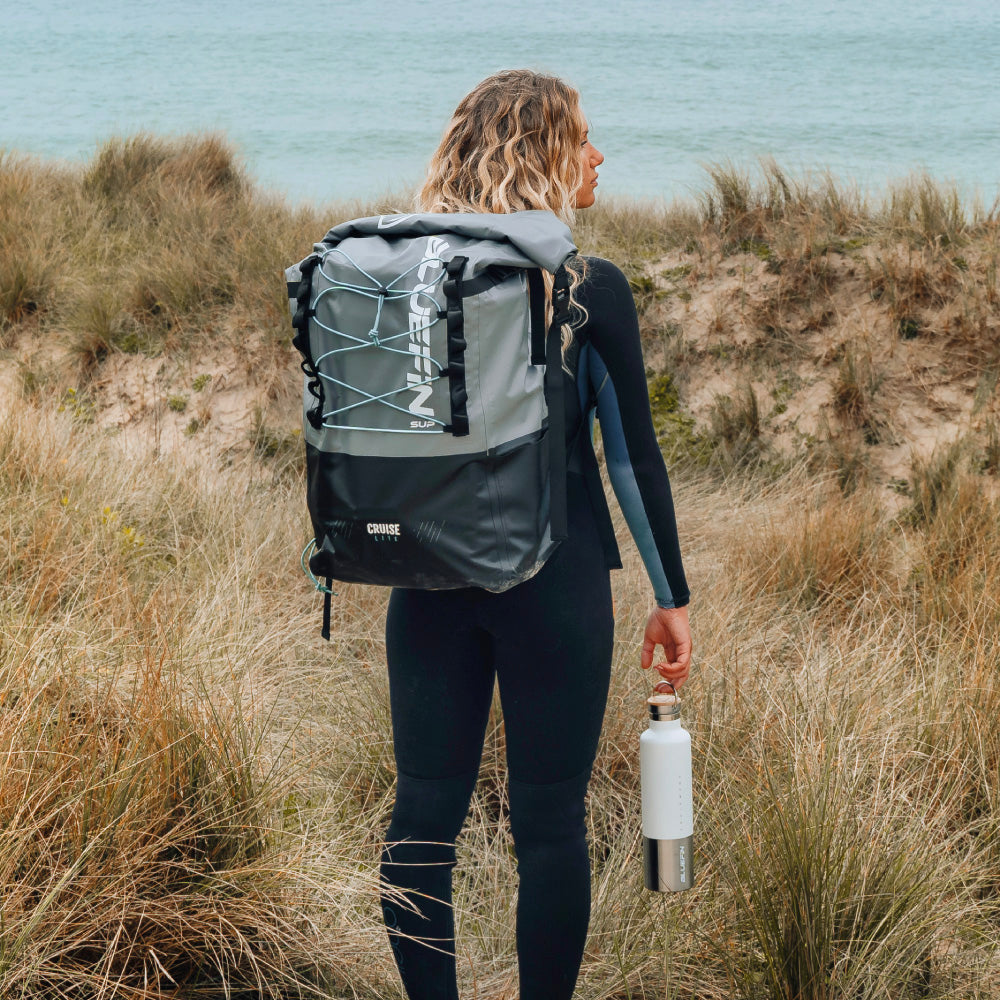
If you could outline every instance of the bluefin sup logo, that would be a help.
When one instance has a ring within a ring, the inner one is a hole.
[[[431,290],[436,286],[444,266],[441,255],[448,247],[448,243],[439,236],[430,236],[427,241],[423,257],[417,269],[418,284],[414,288],[409,299],[409,350],[413,357],[413,370],[406,373],[407,388],[415,394],[408,406],[408,410],[414,417],[435,419],[435,414],[431,399],[434,376],[430,345],[430,330],[437,308]],[[411,420],[411,428],[417,422]]]

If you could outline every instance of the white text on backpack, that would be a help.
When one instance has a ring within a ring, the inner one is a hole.
[[[401,527],[399,523],[387,523],[367,522],[366,529],[368,534],[383,537],[390,537],[397,541],[401,534]]]
[[[432,406],[427,404],[432,392],[431,380],[433,376],[430,349],[430,330],[434,301],[428,294],[435,285],[443,264],[440,258],[441,253],[448,248],[447,242],[439,236],[428,237],[425,252],[417,271],[418,282],[410,297],[409,310],[409,350],[414,356],[414,371],[407,373],[407,384],[415,394],[407,409],[414,415],[433,418],[435,414]]]

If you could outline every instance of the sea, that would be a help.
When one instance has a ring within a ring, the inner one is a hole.
[[[873,193],[920,170],[990,205],[1000,192],[1000,2],[993,0],[715,0],[318,0],[296,4],[268,0],[0,0],[0,151],[84,163],[108,137],[144,132],[173,135],[210,131],[225,134],[258,182],[293,203],[367,199],[416,187],[455,104],[478,80],[499,69],[524,66],[560,75],[579,88],[594,142],[605,155],[598,194],[670,200],[695,197],[708,186],[706,167],[726,163],[753,174],[764,156],[800,177],[828,174]]]

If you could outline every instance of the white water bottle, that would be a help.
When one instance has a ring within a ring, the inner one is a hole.
[[[674,693],[656,693],[647,699],[650,726],[640,737],[640,778],[645,887],[653,891],[686,890],[693,886],[693,816],[691,738],[680,722],[680,698]]]

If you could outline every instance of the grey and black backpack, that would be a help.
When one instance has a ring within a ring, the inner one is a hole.
[[[329,587],[334,580],[424,589],[475,587],[501,592],[533,576],[566,534],[565,437],[562,386],[561,328],[568,321],[569,283],[565,263],[576,251],[568,228],[549,212],[530,211],[507,214],[423,214],[370,217],[334,227],[306,259],[286,270],[296,346],[303,355],[308,504],[315,536],[303,559],[326,598],[324,637],[329,635]],[[555,275],[548,324],[543,269]]]

